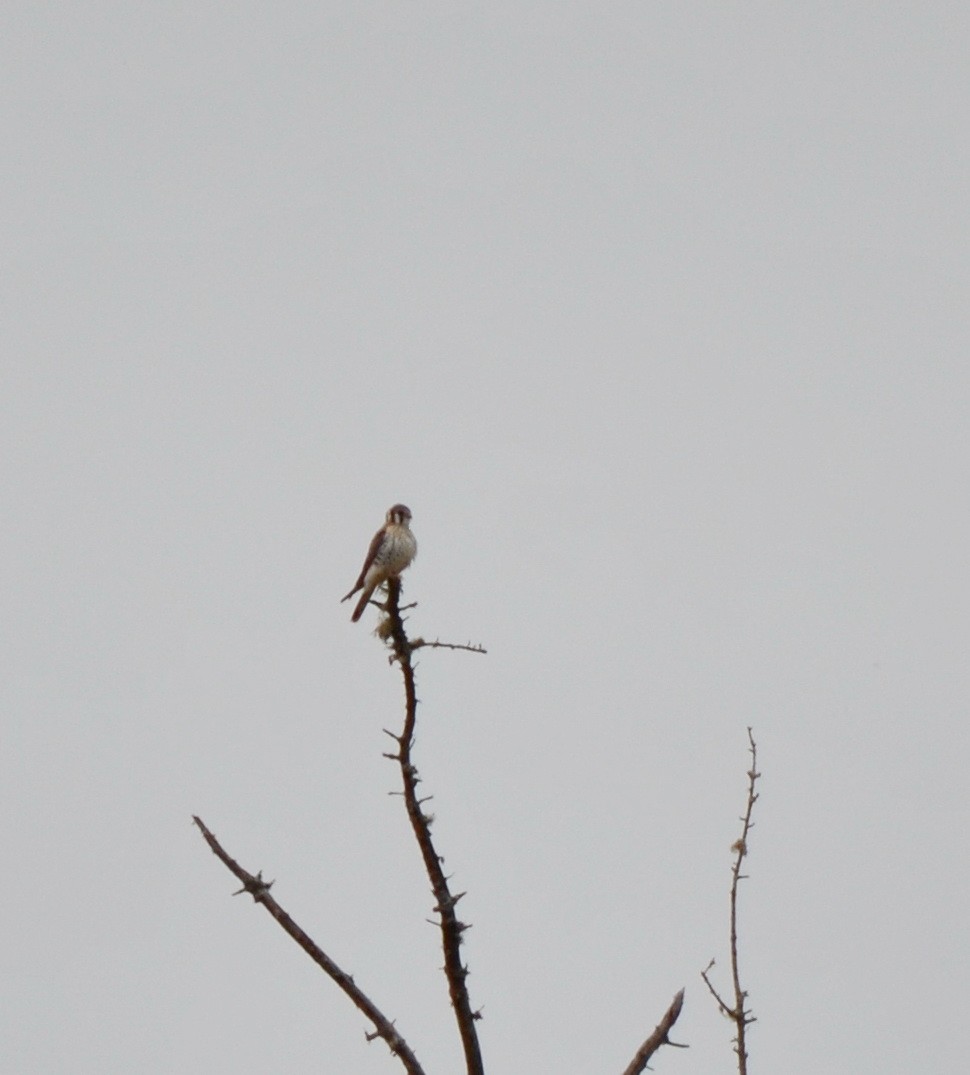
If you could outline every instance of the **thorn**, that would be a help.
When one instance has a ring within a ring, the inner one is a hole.
[[[242,888],[233,893],[234,896],[244,893],[249,893],[253,898],[255,902],[263,902],[267,897],[275,881],[265,881],[262,876],[262,872],[260,870],[255,877],[251,877]]]

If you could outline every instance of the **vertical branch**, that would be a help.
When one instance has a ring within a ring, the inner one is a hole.
[[[384,607],[388,617],[387,624],[382,624],[381,635],[389,635],[394,657],[402,672],[405,691],[406,708],[404,728],[400,736],[393,736],[398,744],[398,753],[392,756],[400,764],[407,814],[419,847],[436,902],[435,910],[439,917],[446,978],[464,1052],[467,1075],[485,1075],[475,1022],[481,1015],[472,1009],[466,983],[468,968],[462,963],[460,949],[463,932],[469,927],[456,916],[456,906],[464,893],[453,895],[442,867],[442,861],[433,844],[430,831],[431,819],[422,809],[422,802],[417,795],[418,773],[411,759],[415,730],[417,702],[412,652],[415,647],[407,637],[400,609],[400,580],[392,577],[388,582],[388,600]]]
[[[748,877],[741,873],[742,862],[747,854],[749,833],[753,826],[752,816],[754,806],[759,797],[755,789],[761,774],[757,771],[757,748],[750,726],[747,730],[751,760],[751,766],[748,772],[748,792],[745,812],[742,818],[742,833],[731,849],[735,854],[730,892],[730,952],[732,984],[734,993],[734,1002],[730,1005],[721,997],[710,981],[708,973],[714,965],[713,958],[701,976],[723,1014],[733,1021],[736,1028],[735,1049],[738,1059],[738,1075],[747,1075],[747,1062],[746,1027],[757,1020],[746,1006],[748,993],[742,988],[739,967],[737,917],[739,881]]]

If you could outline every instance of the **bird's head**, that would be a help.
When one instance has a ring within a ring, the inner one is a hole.
[[[406,506],[399,503],[391,507],[387,513],[386,520],[388,524],[399,525],[407,525],[410,521],[412,517],[410,509]]]

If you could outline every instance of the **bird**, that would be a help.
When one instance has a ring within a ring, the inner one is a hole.
[[[417,552],[417,543],[409,527],[412,514],[407,506],[399,503],[392,506],[387,512],[384,526],[379,529],[372,539],[360,574],[352,590],[341,599],[341,603],[348,600],[359,591],[363,591],[352,614],[352,622],[358,622],[377,587],[388,580],[399,576],[402,571],[410,565]]]

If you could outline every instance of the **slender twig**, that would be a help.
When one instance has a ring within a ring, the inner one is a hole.
[[[442,642],[438,640],[432,641],[427,641],[420,638],[411,642],[410,647],[411,651],[413,652],[421,648],[443,648],[453,650],[460,650],[482,654],[488,653],[481,644],[455,644]]]
[[[738,1058],[738,1075],[747,1075],[747,1061],[746,1028],[757,1020],[746,1005],[748,993],[742,988],[739,969],[737,915],[739,882],[748,876],[741,873],[742,862],[747,854],[749,833],[754,826],[752,819],[754,805],[759,797],[755,789],[761,774],[757,771],[757,749],[751,727],[747,727],[749,750],[751,757],[751,766],[748,772],[748,788],[746,808],[742,819],[742,833],[731,849],[735,854],[730,892],[730,949],[731,971],[734,999],[733,1004],[728,1004],[711,983],[708,973],[715,965],[713,958],[702,973],[702,977],[722,1013],[734,1022],[736,1028],[735,1051]]]
[[[710,992],[716,1001],[722,1013],[727,1017],[733,1019],[734,1015],[733,1008],[725,1002],[710,980],[708,974],[715,965],[715,959],[712,958],[706,968],[701,973],[702,978],[705,982]]]
[[[652,1034],[644,1041],[622,1075],[638,1075],[645,1070],[648,1062],[657,1050],[664,1045],[680,1048],[687,1048],[684,1044],[671,1042],[668,1035],[680,1015],[684,1000],[684,988],[675,995],[671,1004]]]
[[[469,969],[462,963],[460,949],[463,933],[470,927],[456,916],[456,905],[465,893],[452,894],[440,857],[432,841],[430,829],[432,818],[424,812],[417,793],[418,773],[411,759],[415,730],[417,703],[415,676],[411,655],[417,646],[408,639],[401,614],[399,579],[388,581],[388,599],[383,607],[387,615],[386,630],[383,624],[378,632],[387,639],[403,677],[406,703],[404,727],[400,736],[394,736],[399,748],[394,758],[400,765],[407,814],[417,841],[436,902],[435,911],[438,915],[444,958],[444,970],[464,1052],[467,1075],[485,1075],[475,1022],[481,1015],[471,1007],[466,981]]]
[[[283,909],[269,893],[273,883],[263,880],[261,871],[253,876],[225,851],[217,839],[197,815],[192,818],[213,852],[220,860],[244,885],[236,894],[248,892],[257,903],[261,903],[285,932],[298,943],[374,1025],[374,1032],[366,1035],[369,1041],[379,1037],[385,1041],[391,1052],[400,1059],[408,1075],[425,1075],[424,1070],[414,1054],[394,1025],[356,984],[353,979],[334,962]]]

